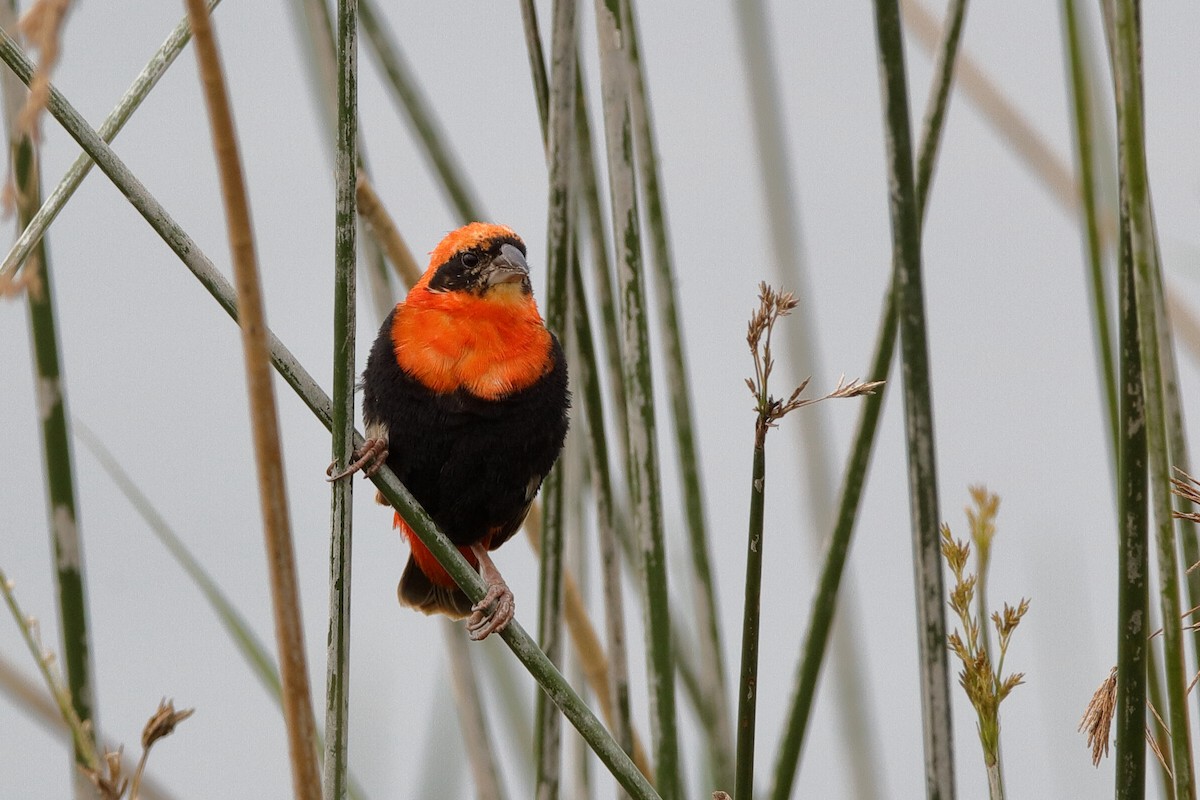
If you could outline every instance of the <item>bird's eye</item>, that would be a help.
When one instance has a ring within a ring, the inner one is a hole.
[[[479,263],[480,259],[478,254],[472,251],[468,251],[462,254],[461,259],[462,264],[467,268],[475,268]]]

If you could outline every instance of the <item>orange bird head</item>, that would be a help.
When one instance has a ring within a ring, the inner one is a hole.
[[[448,234],[431,253],[430,266],[399,307],[393,321],[392,334],[396,355],[400,365],[434,391],[447,392],[462,389],[482,398],[497,399],[529,386],[552,368],[551,337],[539,313],[533,297],[524,243],[508,226],[473,222]]]
[[[473,222],[448,234],[432,252],[429,267],[413,289],[437,293],[452,292],[465,292],[481,298],[502,286],[501,296],[512,297],[517,294],[531,296],[528,266],[525,259],[526,248],[519,236],[507,226],[491,223]]]

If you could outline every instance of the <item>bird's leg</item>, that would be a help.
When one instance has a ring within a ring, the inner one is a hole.
[[[482,640],[491,634],[501,632],[513,618],[515,611],[515,604],[513,595],[491,558],[486,547],[479,542],[470,546],[478,561],[480,574],[488,586],[485,596],[472,607],[472,613],[467,622],[467,626],[470,638],[477,641]]]
[[[326,471],[327,481],[332,482],[351,475],[362,469],[365,478],[369,478],[376,474],[386,462],[389,454],[387,437],[367,438],[361,447],[355,450],[352,455],[353,461],[343,470],[333,475],[334,463],[330,464]]]

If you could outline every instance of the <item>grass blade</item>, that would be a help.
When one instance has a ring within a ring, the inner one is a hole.
[[[611,192],[614,246],[619,254],[617,272],[619,288],[626,401],[630,429],[627,458],[630,494],[636,538],[642,550],[642,581],[646,588],[645,624],[650,694],[650,714],[657,787],[670,799],[680,795],[671,627],[656,438],[656,425],[645,302],[645,279],[642,260],[633,158],[631,124],[625,57],[620,50],[630,46],[617,10],[598,0],[595,5],[601,65],[603,106]]]
[[[953,745],[949,698],[949,672],[945,647],[946,635],[938,526],[938,507],[932,405],[921,274],[920,220],[915,187],[900,14],[897,0],[874,0],[889,173],[895,275],[893,285],[897,295],[908,452],[910,498],[917,593],[918,627],[927,796],[932,799],[949,800],[954,797]]]
[[[299,608],[299,599],[283,471],[274,391],[271,379],[268,341],[249,211],[228,98],[214,36],[202,0],[187,0],[220,175],[237,291],[256,461],[275,617],[294,792],[298,799],[320,800],[320,775],[313,746],[315,732]]]
[[[339,0],[337,7],[337,112],[335,170],[335,265],[334,292],[332,469],[339,474],[353,458],[356,307],[356,270],[357,97],[357,0]],[[331,483],[330,570],[325,709],[324,800],[341,800],[348,792],[348,762],[351,592],[352,584],[353,480],[341,480]]]

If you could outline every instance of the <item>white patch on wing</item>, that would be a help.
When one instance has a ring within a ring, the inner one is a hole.
[[[528,483],[525,494],[525,499],[527,502],[532,500],[535,496],[539,488],[543,478],[535,475]]]

